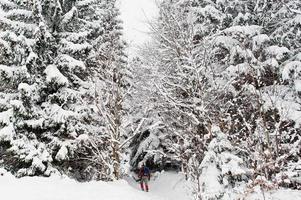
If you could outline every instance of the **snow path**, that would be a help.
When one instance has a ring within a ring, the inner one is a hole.
[[[149,184],[150,189],[149,193],[158,196],[165,198],[163,199],[172,200],[190,200],[188,193],[188,185],[189,185],[185,180],[184,176],[180,174],[173,172],[165,172],[163,173],[158,173],[154,175],[153,176]],[[127,178],[128,183],[134,188],[140,191],[140,185],[131,178]]]

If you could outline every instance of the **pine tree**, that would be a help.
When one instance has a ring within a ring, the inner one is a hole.
[[[122,175],[120,163],[122,159],[122,155],[124,151],[123,147],[120,146],[126,137],[126,134],[124,129],[125,119],[125,100],[129,94],[128,90],[130,86],[130,73],[127,68],[126,57],[124,53],[126,43],[121,40],[122,30],[121,22],[118,18],[119,12],[115,5],[115,1],[106,1],[105,8],[106,12],[105,13],[103,29],[104,29],[104,34],[99,39],[98,43],[99,45],[97,54],[99,58],[99,64],[101,67],[98,85],[96,89],[97,97],[97,105],[99,114],[104,118],[105,130],[105,134],[107,138],[107,145],[110,146],[108,150],[109,163],[112,166],[110,171],[112,179],[119,179]]]
[[[128,153],[130,154],[130,162],[132,169],[136,169],[141,161],[146,162],[147,166],[154,169],[157,168],[159,169],[164,167],[171,160],[165,149],[167,148],[165,140],[167,139],[164,130],[164,125],[160,117],[160,109],[158,105],[159,99],[161,98],[155,86],[158,82],[160,78],[155,65],[145,65],[144,57],[136,57],[129,63],[132,76],[131,91],[130,89],[131,95],[127,100],[128,114],[129,115],[128,122],[129,125],[126,132],[133,133],[129,136],[132,137],[129,147]],[[142,51],[152,52],[146,49],[150,47],[149,45],[139,49]]]
[[[251,174],[251,170],[247,169],[245,165],[244,167],[245,160],[239,157],[242,155],[237,154],[237,148],[232,145],[225,134],[220,131],[219,127],[213,127],[212,130],[213,138],[209,145],[204,157],[200,165],[193,170],[196,170],[193,176],[194,180],[198,182],[199,189],[194,189],[196,199],[222,199],[224,198],[235,199],[235,193],[231,192],[233,188],[247,180]],[[191,162],[199,162],[195,161],[197,154],[191,160]]]
[[[296,148],[289,153],[286,144],[299,144],[299,120],[294,117],[298,115],[298,107],[299,98],[296,94],[298,87],[298,75],[294,72],[298,70],[298,46],[299,42],[297,38],[299,23],[299,3],[286,1],[230,1],[164,1],[160,6],[160,16],[158,20],[153,26],[153,39],[159,49],[157,55],[159,70],[164,77],[159,87],[165,97],[163,110],[169,110],[162,117],[164,122],[168,123],[169,133],[177,138],[178,144],[173,146],[180,156],[192,158],[181,162],[186,165],[187,173],[196,173],[205,155],[205,150],[212,138],[212,126],[218,126],[229,137],[231,142],[238,145],[237,149],[246,161],[247,167],[256,169],[254,174],[264,176],[270,180],[275,180],[278,172],[284,169],[285,162],[294,162],[300,159],[293,156],[295,161],[288,159],[287,155],[296,155]],[[280,106],[285,102],[293,106],[294,113],[288,114],[289,106]],[[184,145],[191,142],[193,145]],[[277,167],[272,167],[275,162]],[[280,34],[284,34],[283,39]]]
[[[208,87],[206,77],[199,71],[198,64],[198,57],[195,56],[195,47],[194,28],[192,10],[193,2],[185,1],[168,1],[162,3],[160,9],[160,16],[158,22],[152,24],[154,42],[157,50],[153,53],[158,55],[155,57],[158,68],[158,73],[160,73],[160,81],[157,89],[162,97],[159,105],[160,115],[166,127],[165,131],[169,134],[166,138],[166,143],[169,143],[167,152],[172,153],[174,159],[181,162],[181,169],[188,175],[187,167],[189,159],[193,152],[197,152],[201,159],[204,149],[205,144],[207,141],[204,136],[210,132],[210,118],[205,117],[206,109],[206,99],[209,98],[207,91]]]
[[[3,106],[1,110],[1,146],[5,145],[4,160],[4,165],[19,176],[28,175],[48,175],[57,168],[78,179],[88,180],[93,178],[107,180],[112,178],[108,163],[111,159],[109,153],[108,134],[105,129],[106,123],[103,116],[99,116],[96,104],[96,87],[95,82],[104,74],[108,72],[103,69],[110,66],[101,65],[105,59],[101,56],[105,55],[122,54],[123,50],[117,45],[112,45],[110,49],[106,49],[110,44],[107,40],[115,34],[114,44],[118,44],[121,34],[117,32],[119,24],[115,21],[119,13],[115,11],[114,2],[100,1],[49,1],[10,1],[1,2],[0,19],[1,27],[0,31],[1,39],[1,65],[1,82],[6,84],[1,89]],[[122,61],[116,58],[108,58],[114,60],[116,66]],[[98,140],[95,144],[93,140],[96,136]],[[109,74],[103,80],[109,80]],[[95,155],[101,160],[95,160]],[[101,159],[101,155],[107,155]],[[97,152],[101,152],[100,156]]]
[[[257,169],[263,171],[266,178],[271,179],[279,169],[272,167],[273,163],[283,162],[279,159],[282,139],[281,132],[288,119],[282,114],[288,108],[282,108],[276,105],[276,102],[287,101],[287,98],[290,94],[286,97],[280,97],[283,90],[281,75],[281,66],[294,57],[295,51],[293,45],[285,45],[277,39],[282,26],[285,23],[292,27],[294,23],[286,23],[296,18],[296,13],[290,12],[290,8],[282,2],[252,1],[228,1],[225,5],[210,3],[201,9],[197,10],[198,19],[195,23],[200,23],[200,28],[199,33],[206,35],[205,40],[199,44],[209,43],[211,47],[210,68],[215,75],[221,74],[220,78],[212,76],[212,79],[219,84],[232,86],[221,92],[226,94],[226,107],[221,107],[221,112],[219,116],[223,130],[229,133],[232,138],[232,142],[240,141],[241,146],[247,149],[249,158],[251,158],[250,163],[266,162],[263,168]],[[251,155],[259,151],[262,156],[261,158]],[[208,30],[215,30],[208,35],[206,23],[210,24]],[[272,103],[268,98],[279,99]],[[294,31],[289,31],[288,35],[295,35]],[[219,16],[215,13],[222,14],[216,20],[213,16]],[[295,132],[296,128],[290,127],[291,131]],[[215,28],[210,27],[216,22]],[[256,136],[252,136],[255,131]],[[202,52],[201,48],[198,52]],[[283,28],[293,30],[289,28]]]

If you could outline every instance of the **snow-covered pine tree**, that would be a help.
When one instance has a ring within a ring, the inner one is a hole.
[[[129,68],[131,69],[132,78],[131,97],[127,99],[128,115],[130,115],[128,119],[128,132],[133,134],[129,136],[133,138],[129,144],[129,158],[132,170],[136,170],[140,161],[146,162],[151,169],[161,169],[170,164],[171,160],[166,149],[167,149],[166,142],[166,135],[164,131],[165,127],[160,117],[160,99],[161,97],[156,87],[160,78],[155,63],[145,65],[144,57],[134,57],[129,64]],[[149,44],[140,49],[141,52],[150,52],[149,56],[154,56],[151,51],[147,50],[153,45]]]
[[[97,42],[98,46],[97,54],[99,66],[99,81],[96,81],[96,93],[97,97],[96,101],[99,115],[103,118],[105,126],[104,127],[104,133],[107,138],[108,151],[107,153],[110,159],[108,162],[111,166],[110,175],[112,179],[119,179],[122,175],[120,163],[121,163],[124,148],[120,146],[122,144],[123,140],[127,138],[125,130],[126,122],[125,108],[126,104],[125,99],[130,97],[129,90],[131,84],[130,80],[131,76],[130,72],[127,68],[127,58],[124,52],[126,43],[121,39],[122,33],[122,26],[120,19],[118,19],[119,11],[115,4],[115,0],[111,1],[105,1],[106,3],[103,9],[105,14],[103,22],[103,29],[105,30]]]
[[[163,117],[170,127],[176,127],[171,133],[180,132],[177,136],[187,142],[197,141],[195,146],[183,145],[188,158],[197,157],[196,161],[189,164],[192,175],[198,173],[198,168],[204,156],[204,152],[211,137],[211,124],[218,125],[222,131],[228,135],[246,160],[248,167],[256,169],[254,175],[262,175],[269,179],[275,180],[278,171],[286,169],[288,165],[297,167],[300,159],[298,155],[300,141],[299,120],[293,117],[298,116],[299,98],[296,91],[286,92],[298,87],[298,63],[297,65],[299,48],[290,43],[299,44],[298,35],[300,3],[293,1],[231,1],[162,1],[160,16],[154,27],[154,39],[160,52],[157,59],[162,62],[158,65],[166,78],[160,83],[162,94],[168,97],[165,102],[165,108],[169,108],[169,115]],[[287,144],[293,144],[293,150],[288,154]],[[289,110],[291,105],[295,105],[291,114]],[[199,147],[200,151],[194,150]],[[279,33],[284,34],[282,38]],[[181,80],[177,80],[180,76]]]
[[[232,142],[239,142],[242,148],[248,151],[248,157],[251,158],[250,163],[264,162],[259,168],[263,170],[267,178],[272,178],[279,169],[274,168],[273,163],[279,162],[279,147],[282,139],[279,139],[283,126],[287,126],[289,121],[287,116],[278,116],[277,112],[283,113],[283,109],[287,111],[288,107],[282,108],[276,105],[280,99],[284,100],[293,95],[287,93],[287,97],[281,95],[284,89],[281,85],[281,66],[294,57],[299,50],[289,45],[285,46],[283,42],[280,42],[279,33],[283,33],[287,30],[286,38],[296,38],[291,35],[297,35],[296,27],[298,16],[296,8],[300,3],[284,1],[229,1],[223,2],[219,1],[213,2],[205,1],[199,4],[200,8],[194,9],[197,17],[194,23],[196,24],[195,32],[197,35],[193,38],[198,38],[201,48],[196,48],[197,54],[204,55],[203,51],[209,51],[211,56],[207,58],[209,65],[205,66],[209,72],[204,71],[209,80],[213,80],[212,86],[217,85],[219,93],[226,97],[224,104],[219,106],[220,110],[216,123],[218,122],[223,130],[229,133],[232,138]],[[208,46],[211,48],[204,50],[201,46]],[[295,132],[297,127],[291,127],[291,131]],[[295,103],[299,101],[298,98],[294,98]],[[261,127],[259,133],[255,128]],[[262,157],[256,156],[259,151]],[[203,56],[200,61],[207,59]]]
[[[105,121],[102,116],[98,116],[95,98],[95,81],[104,70],[99,63],[102,59],[99,52],[100,46],[105,43],[103,39],[110,30],[109,24],[117,24],[110,16],[114,8],[107,5],[108,1],[49,1],[17,1],[11,0],[1,2],[0,17],[0,41],[1,53],[0,58],[1,64],[1,114],[1,131],[0,135],[4,158],[4,166],[19,176],[28,175],[48,175],[56,168],[78,179],[87,180],[94,178],[107,180],[111,179],[110,166],[107,161],[111,159],[109,154],[108,135],[105,129]],[[107,50],[109,54],[113,51],[123,52],[115,46]],[[95,155],[101,151],[97,161],[95,162]],[[93,140],[96,136],[98,139],[95,145]],[[121,38],[115,38],[117,42]]]
[[[1,7],[0,11],[1,35],[1,100],[1,146],[3,146],[3,158],[5,167],[20,174],[26,174],[30,175],[44,173],[48,169],[43,163],[48,163],[52,161],[51,155],[47,152],[45,143],[39,143],[35,133],[40,134],[40,128],[42,111],[34,105],[40,102],[40,97],[38,89],[42,86],[41,77],[37,73],[43,73],[43,66],[39,64],[38,56],[35,51],[36,36],[35,31],[44,28],[42,22],[40,27],[36,20],[40,20],[40,12],[38,2],[32,4],[28,1],[5,1],[0,3]],[[45,37],[49,36],[45,31]]]
[[[209,144],[206,152],[204,158],[198,168],[199,172],[199,176],[193,176],[196,182],[198,182],[197,186],[198,188],[194,188],[194,193],[195,199],[239,199],[233,191],[233,188],[237,187],[241,184],[245,184],[248,179],[251,174],[251,170],[250,170],[244,166],[245,160],[239,157],[238,152],[236,147],[232,145],[230,141],[228,140],[227,135],[222,132],[219,127],[213,125],[212,130],[212,136],[213,138]],[[190,162],[199,162],[194,159],[197,159],[197,155],[194,155]],[[240,190],[238,193],[242,194],[244,190]],[[189,166],[195,166],[194,164]]]
[[[282,68],[289,60],[294,59],[299,51],[294,45],[285,44],[286,41],[294,40],[292,35],[298,35],[296,24],[298,6],[300,11],[300,3],[285,1],[228,1],[223,3],[219,2],[203,2],[201,9],[196,9],[196,32],[199,38],[203,38],[200,42],[201,46],[210,46],[209,69],[213,71],[213,76],[209,74],[212,80],[219,85],[228,87],[220,87],[219,92],[227,97],[224,106],[220,107],[219,122],[221,129],[231,135],[231,142],[238,142],[250,159],[249,165],[254,166],[269,179],[275,178],[275,174],[284,167],[282,156],[279,150],[281,145],[285,141],[284,137],[290,137],[281,130],[285,129],[289,132],[298,132],[299,122],[292,116],[296,115],[297,105],[294,109],[294,114],[287,116],[288,110],[293,108],[283,107],[283,102],[290,102],[290,106],[300,101],[297,96],[287,91],[283,85],[281,77]],[[295,141],[294,146],[298,144],[299,134],[294,134]],[[285,40],[279,39],[284,35]],[[204,51],[201,47],[199,53]],[[296,155],[295,149],[292,154]],[[293,101],[291,96],[295,96]]]
[[[271,114],[267,118],[276,125],[268,127],[271,134],[273,149],[271,155],[272,159],[275,164],[276,168],[272,167],[273,170],[276,171],[276,176],[277,182],[281,185],[300,189],[300,182],[296,181],[298,168],[300,168],[300,150],[301,140],[300,119],[295,116],[300,116],[300,87],[299,83],[300,77],[298,74],[300,70],[300,48],[301,46],[300,39],[301,11],[301,3],[298,1],[283,1],[275,15],[271,30],[273,30],[270,37],[272,45],[266,49],[266,54],[270,59],[274,59],[275,66],[279,65],[278,69],[279,79],[281,80],[280,84],[274,84],[274,87],[266,88],[264,96],[265,104],[265,109]]]
[[[158,67],[159,81],[157,85],[158,94],[162,96],[159,104],[160,115],[167,129],[163,131],[168,133],[165,142],[169,144],[165,152],[169,152],[173,154],[173,159],[180,161],[182,170],[187,174],[189,158],[195,153],[199,156],[199,162],[202,158],[205,144],[210,137],[210,129],[211,119],[207,116],[208,106],[211,106],[210,102],[211,100],[208,84],[206,78],[199,69],[198,57],[195,56],[194,17],[191,11],[196,2],[191,1],[165,1],[160,4],[159,12],[160,16],[157,22],[151,24],[152,32],[156,49],[152,52],[156,55],[154,60],[148,62],[155,63]]]

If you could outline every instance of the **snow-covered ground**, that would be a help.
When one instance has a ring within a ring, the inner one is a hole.
[[[130,181],[130,184],[125,180],[113,182],[98,182],[80,183],[68,178],[54,177],[47,178],[35,177],[28,177],[17,179],[7,172],[0,176],[0,199],[3,200],[67,200],[187,200],[184,191],[184,187],[181,176],[176,174],[168,173],[160,175],[156,180],[156,184],[152,180],[150,184],[151,190],[149,193],[140,191],[137,183]],[[0,175],[3,171],[0,170]]]
[[[132,178],[127,178],[124,180],[113,182],[98,182],[80,183],[65,177],[66,178],[59,177],[57,176],[48,178],[34,177],[28,177],[17,179],[10,174],[0,169],[0,199],[3,200],[80,200],[191,200],[187,193],[188,189],[188,185],[182,175],[169,172],[159,173],[152,177],[150,184],[150,192],[148,193],[140,191],[139,184],[135,182]],[[256,193],[251,194],[244,200],[301,200],[301,191],[295,191],[282,189],[272,192],[266,192],[263,198],[261,191],[256,191]],[[227,200],[237,200],[232,198],[231,198]]]
[[[150,193],[146,193],[138,191],[130,186],[126,181],[120,181],[108,183],[104,182],[99,182],[79,183],[73,180],[67,178],[53,177],[49,178],[33,177],[27,177],[19,179],[15,178],[7,174],[0,177],[0,199],[3,200],[73,200],[166,200]]]
[[[296,190],[284,189],[280,189],[276,191],[266,192],[262,193],[258,187],[256,193],[250,194],[246,200],[301,200],[301,191]]]

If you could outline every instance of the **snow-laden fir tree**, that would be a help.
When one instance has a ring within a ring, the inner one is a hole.
[[[99,64],[105,58],[101,58],[100,46],[105,44],[104,39],[111,30],[110,24],[115,27],[117,14],[112,19],[111,14],[115,8],[107,1],[52,1],[48,0],[44,1],[37,0],[33,1],[17,1],[11,0],[0,2],[0,43],[1,53],[0,57],[1,83],[1,123],[0,138],[3,156],[3,165],[8,168],[19,176],[28,175],[49,175],[55,169],[62,170],[66,173],[79,179],[87,180],[93,178],[108,180],[112,178],[110,170],[112,164],[107,162],[112,159],[107,152],[111,151],[108,143],[109,137],[105,127],[105,122],[98,112],[95,99],[96,95],[95,82],[105,68]],[[114,51],[122,52],[113,45],[108,54]],[[100,160],[94,161],[96,153]],[[97,142],[92,141],[97,136]],[[121,38],[115,37],[116,42]]]
[[[126,56],[124,53],[126,43],[121,39],[122,33],[122,28],[120,19],[118,19],[119,11],[115,5],[115,1],[105,1],[105,16],[103,22],[104,33],[99,38],[98,45],[97,60],[99,67],[99,81],[96,81],[96,99],[98,114],[103,118],[104,128],[104,132],[107,138],[108,151],[106,152],[110,159],[106,162],[110,163],[111,169],[110,167],[111,178],[119,179],[122,174],[120,165],[124,149],[121,142],[126,138],[126,134],[125,127],[128,119],[125,117],[126,107],[125,99],[130,97],[129,92],[131,75],[129,70],[127,69]]]
[[[151,24],[155,47],[153,59],[150,63],[154,63],[158,66],[159,81],[157,85],[157,89],[161,97],[158,103],[158,109],[165,125],[168,135],[165,140],[169,143],[168,148],[165,152],[172,151],[174,159],[181,162],[181,168],[187,174],[189,173],[187,164],[189,159],[194,152],[199,155],[201,161],[203,154],[204,146],[207,141],[203,135],[209,135],[210,129],[210,118],[205,117],[205,109],[207,106],[205,100],[208,99],[209,90],[207,93],[208,86],[205,80],[205,76],[198,71],[198,63],[194,53],[194,31],[193,17],[190,11],[190,3],[183,1],[179,2],[171,1],[164,1],[160,6],[160,16],[158,21]]]
[[[299,6],[300,11],[300,3],[289,1],[273,1],[269,2],[261,1],[246,1],[242,2],[228,1],[228,5],[216,3],[214,7],[219,14],[216,23],[218,28],[216,33],[212,33],[205,42],[211,45],[210,69],[216,74],[221,74],[221,78],[213,78],[218,84],[231,86],[226,89],[229,104],[222,108],[221,118],[223,130],[230,133],[233,142],[239,142],[243,148],[247,150],[251,165],[256,169],[257,173],[265,176],[269,179],[275,178],[276,173],[286,168],[284,162],[291,162],[291,159],[286,160],[286,156],[291,154],[286,146],[287,140],[283,138],[290,138],[290,145],[294,142],[294,146],[300,145],[299,120],[295,117],[298,113],[298,106],[293,107],[283,106],[284,101],[293,105],[300,101],[297,96],[287,91],[291,87],[286,87],[283,81],[286,63],[295,58],[300,50],[293,45],[285,44],[285,40],[293,40],[291,35],[297,35],[296,26],[298,27],[298,13],[295,9]],[[212,8],[213,4],[209,4],[196,12],[199,20],[195,23],[210,21],[213,17],[208,10]],[[200,23],[199,33],[203,33],[204,24]],[[281,42],[279,33],[284,35]],[[294,132],[294,140],[290,137]],[[292,110],[291,117],[287,114]],[[295,148],[293,155],[297,156]],[[298,44],[298,38],[294,43]]]
[[[222,132],[218,126],[212,127],[212,132],[213,138],[209,144],[206,152],[204,158],[201,163],[198,167],[200,172],[199,176],[193,176],[194,180],[198,182],[197,187],[201,188],[194,188],[196,199],[236,199],[237,197],[233,196],[233,192],[232,189],[238,186],[246,181],[251,174],[251,171],[244,166],[245,161],[236,154],[239,152],[236,147],[232,145],[230,141],[228,140],[227,135]],[[190,162],[196,162],[197,155],[194,155]],[[193,163],[191,166],[195,166]]]
[[[131,97],[127,101],[129,118],[128,119],[128,131],[131,135],[132,138],[129,147],[130,162],[132,169],[136,169],[141,161],[146,162],[147,166],[153,169],[161,169],[170,164],[171,159],[166,150],[168,146],[166,142],[167,136],[164,131],[165,127],[160,117],[160,100],[161,96],[156,87],[160,78],[156,68],[156,64],[152,62],[152,66],[148,61],[148,66],[144,64],[146,62],[143,57],[135,57],[129,63],[131,71],[132,77]],[[149,44],[146,46],[141,48],[141,51],[146,52],[152,52],[147,49],[153,45]]]
[[[300,28],[300,3],[296,1],[190,1],[165,1],[160,4],[160,15],[158,21],[152,24],[154,41],[157,45],[156,58],[162,77],[159,88],[165,98],[162,110],[166,110],[168,114],[162,117],[164,122],[168,124],[170,134],[175,136],[173,146],[182,157],[187,158],[182,160],[187,167],[183,167],[190,178],[196,180],[193,176],[200,173],[198,167],[206,156],[204,152],[212,138],[212,126],[219,126],[237,148],[238,153],[246,162],[247,167],[254,169],[253,178],[257,176],[263,176],[267,179],[275,181],[281,180],[279,171],[287,170],[286,176],[282,176],[282,182],[289,182],[290,187],[299,187],[295,179],[296,173],[289,178],[289,173],[297,169],[300,164],[300,135],[299,109],[298,80],[299,56],[300,50],[298,45],[300,42],[297,36]],[[289,149],[289,145],[294,147]]]

